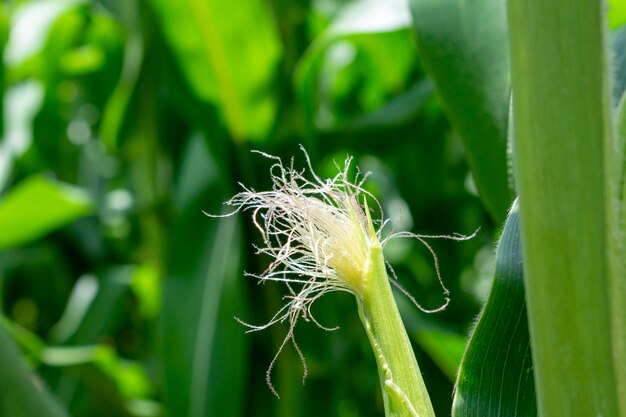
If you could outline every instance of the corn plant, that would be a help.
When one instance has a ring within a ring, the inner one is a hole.
[[[625,415],[624,401],[624,290],[623,215],[624,152],[621,108],[611,112],[611,85],[622,85],[621,80],[610,79],[607,22],[603,2],[539,2],[510,0],[508,5],[512,111],[506,111],[508,71],[502,58],[493,67],[489,61],[471,62],[480,56],[503,58],[508,49],[504,41],[504,2],[482,2],[471,7],[444,2],[413,1],[414,13],[420,47],[441,88],[440,92],[472,156],[492,161],[479,149],[471,150],[479,141],[491,141],[502,146],[508,131],[511,141],[511,175],[519,195],[520,231],[511,232],[517,223],[517,205],[512,210],[500,242],[495,284],[461,364],[455,400],[454,415]],[[447,85],[443,65],[458,70],[467,63],[474,78],[457,81],[469,90],[467,95],[457,101],[458,85]],[[486,127],[469,125],[464,109],[474,101],[483,105],[477,109],[492,117]],[[444,54],[446,41],[458,49],[466,42],[469,49],[460,57]],[[492,180],[478,176],[477,181],[484,180],[483,189],[496,188]],[[480,18],[493,25],[471,25]],[[521,249],[515,239],[509,233],[520,233]],[[619,63],[624,50],[617,50],[615,61]],[[442,26],[442,20],[459,24]],[[621,101],[623,87],[614,103]],[[474,171],[488,169],[484,163]],[[530,336],[526,335],[526,314]],[[486,52],[472,57],[471,52]]]
[[[626,215],[626,8],[623,1],[577,0],[367,0],[341,1],[243,0],[236,2],[209,0],[26,0],[0,3],[0,95],[0,416],[181,417],[444,416],[626,416]]]

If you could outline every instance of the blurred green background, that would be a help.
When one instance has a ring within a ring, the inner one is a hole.
[[[265,384],[265,372],[288,330],[286,325],[251,334],[233,318],[262,325],[280,308],[285,287],[260,284],[242,274],[263,271],[269,259],[254,256],[253,245],[259,238],[247,215],[220,220],[206,217],[202,212],[221,213],[222,203],[239,190],[239,181],[258,190],[269,189],[269,161],[249,151],[256,149],[293,160],[296,167],[305,167],[299,144],[306,148],[319,175],[332,177],[348,153],[372,177],[366,186],[379,198],[388,217],[398,220],[396,228],[423,234],[480,233],[467,242],[432,240],[452,302],[446,311],[428,316],[400,295],[398,301],[438,415],[449,415],[453,383],[470,325],[487,293],[493,268],[494,222],[477,196],[460,140],[453,132],[423,68],[413,34],[411,14],[406,0],[41,0],[1,2],[0,23],[2,118],[0,148],[0,303],[4,327],[20,350],[22,358],[69,416],[383,416],[383,408],[375,362],[351,295],[330,294],[315,305],[321,323],[341,329],[327,333],[302,320],[295,333],[310,373],[302,386],[302,367],[294,349],[288,346],[281,354],[271,377],[282,399],[276,399]],[[426,307],[438,307],[444,300],[429,252],[415,241],[390,242],[385,252],[402,285]]]

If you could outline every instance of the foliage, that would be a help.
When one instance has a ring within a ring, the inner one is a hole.
[[[297,146],[305,146],[320,177],[333,177],[348,153],[362,170],[373,172],[365,187],[378,198],[397,229],[431,235],[480,232],[469,242],[431,241],[452,300],[445,312],[427,315],[416,309],[400,292],[395,294],[437,416],[450,415],[453,387],[471,324],[488,294],[495,268],[497,278],[472,341],[489,326],[484,321],[505,271],[506,256],[493,257],[496,235],[514,195],[510,156],[509,62],[504,2],[479,2],[469,13],[465,2],[406,0],[241,0],[235,3],[212,0],[17,0],[0,4],[0,45],[5,57],[0,77],[3,98],[0,149],[0,311],[4,318],[0,334],[2,369],[0,388],[0,408],[13,416],[39,416],[38,406],[80,416],[378,416],[385,412],[374,358],[351,296],[333,293],[315,303],[316,318],[338,331],[324,333],[304,320],[294,331],[310,371],[303,387],[299,352],[286,348],[280,355],[271,380],[282,398],[278,401],[265,384],[265,372],[289,329],[287,325],[248,335],[234,317],[250,323],[266,323],[282,303],[285,289],[244,278],[244,271],[258,274],[267,268],[269,259],[253,255],[260,237],[250,221],[237,217],[217,221],[202,213],[224,213],[223,203],[245,183],[260,191],[271,187],[267,161],[249,151],[257,149],[306,166]],[[437,308],[444,300],[429,251],[408,241],[392,241],[384,250],[402,286],[427,308]],[[610,14],[615,65],[612,97],[618,123],[616,153],[623,156],[624,14],[616,0]],[[517,273],[513,313],[523,314],[524,297]],[[496,327],[498,337],[506,341],[512,329],[523,340],[528,330]],[[623,159],[615,161],[614,171],[623,192]],[[492,354],[472,343],[464,356]],[[26,408],[21,407],[27,397],[38,397]],[[464,361],[463,373],[476,365]]]
[[[334,160],[341,162],[349,152],[362,169],[374,171],[369,185],[391,217],[399,217],[402,228],[424,234],[469,233],[482,226],[480,237],[462,244],[442,241],[433,242],[454,301],[445,313],[429,317],[410,307],[402,312],[413,325],[411,333],[436,409],[450,410],[452,385],[468,325],[484,295],[492,241],[492,224],[474,193],[460,144],[450,128],[419,63],[410,28],[410,15],[404,2],[266,2],[254,0],[242,4],[198,1],[61,1],[14,2],[5,6],[5,121],[2,148],[0,213],[12,206],[15,217],[1,216],[3,251],[0,255],[2,308],[27,359],[70,415],[201,415],[260,416],[301,415],[380,415],[383,405],[372,355],[351,298],[335,294],[315,306],[322,320],[341,327],[335,333],[321,334],[304,323],[295,332],[311,369],[305,387],[301,387],[301,367],[295,351],[287,349],[280,355],[273,378],[282,400],[274,400],[263,376],[287,329],[278,327],[265,333],[249,334],[232,317],[259,323],[269,319],[282,295],[280,287],[257,286],[242,273],[264,270],[266,259],[251,257],[251,243],[259,238],[248,222],[207,219],[201,211],[217,213],[242,181],[259,189],[268,188],[267,162],[248,151],[258,149],[290,159],[304,143],[320,175],[335,175]],[[426,306],[439,306],[443,299],[428,251],[407,242],[395,242],[387,251],[402,284]],[[105,350],[116,359],[106,362],[91,354],[80,361],[49,361],[49,351],[66,358],[87,347]],[[48,200],[41,187],[59,187],[58,204]]]

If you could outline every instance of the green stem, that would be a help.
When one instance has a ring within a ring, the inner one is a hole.
[[[390,417],[434,417],[434,412],[411,345],[397,308],[389,282],[380,245],[376,243],[370,250],[369,263],[364,274],[364,282],[363,293],[359,302],[359,313],[376,357],[385,405],[385,416]]]
[[[615,369],[619,369],[612,352],[611,311],[611,286],[621,278],[618,273],[616,196],[611,154],[613,149],[610,124],[603,4],[600,0],[509,0],[509,15],[512,68],[514,145],[520,206],[527,300],[539,414],[543,416],[619,416],[617,387]]]

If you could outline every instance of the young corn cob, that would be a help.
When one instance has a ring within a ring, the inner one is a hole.
[[[306,363],[294,337],[294,329],[299,318],[312,321],[322,329],[329,330],[316,320],[311,310],[312,304],[325,294],[334,291],[344,291],[352,293],[357,301],[358,311],[376,358],[384,400],[386,416],[433,417],[434,412],[412,348],[393,297],[390,282],[397,286],[419,307],[414,298],[400,288],[396,282],[388,278],[386,261],[383,256],[383,247],[391,239],[399,237],[413,237],[421,241],[432,253],[440,283],[439,270],[436,256],[423,238],[440,237],[461,240],[468,238],[463,236],[425,236],[402,232],[382,237],[382,231],[388,221],[381,217],[376,228],[367,203],[367,197],[380,206],[375,198],[361,187],[367,176],[357,172],[355,182],[348,179],[351,158],[346,159],[344,166],[334,178],[323,180],[313,172],[308,155],[303,149],[312,179],[307,179],[302,171],[294,170],[293,165],[285,166],[280,158],[260,152],[264,156],[275,161],[270,170],[273,183],[272,190],[259,192],[242,186],[244,190],[225,203],[236,208],[235,213],[241,210],[251,210],[254,224],[263,237],[263,246],[257,248],[257,253],[270,256],[274,260],[261,275],[247,274],[263,281],[278,281],[286,284],[289,292],[284,306],[265,325],[252,325],[239,320],[253,331],[261,330],[279,322],[289,322],[289,331],[267,371],[267,382],[271,391],[278,397],[277,392],[271,381],[271,371],[281,350],[291,341],[302,361],[306,372]],[[448,302],[448,292],[442,284],[446,298],[445,305],[433,311],[444,309]]]

